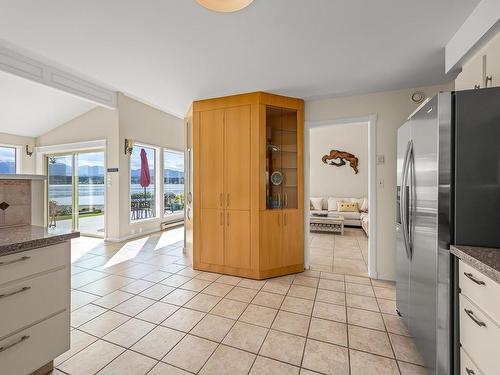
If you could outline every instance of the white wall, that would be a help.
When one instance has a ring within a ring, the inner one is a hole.
[[[18,172],[24,174],[35,174],[35,156],[28,156],[25,151],[25,147],[27,144],[31,145],[35,145],[35,138],[15,135],[4,133],[0,133],[0,145],[14,146],[18,149],[16,154],[18,158],[15,160],[19,163]]]
[[[377,255],[378,277],[382,279],[394,280],[396,271],[395,262],[395,233],[394,229],[396,206],[396,175],[397,129],[416,108],[418,104],[413,103],[410,99],[410,94],[417,90],[422,91],[428,96],[432,96],[441,91],[448,91],[452,89],[452,84],[369,94],[361,96],[337,98],[329,98],[307,101],[305,109],[306,121],[323,121],[347,118],[364,117],[372,114],[377,115],[377,155],[385,155],[385,164],[377,166],[377,178],[379,183],[377,190]]]
[[[346,125],[334,125],[312,128],[310,130],[310,195],[313,197],[326,197],[330,196],[339,197],[368,197],[368,133],[367,124],[350,124]],[[322,162],[322,157],[330,152],[333,149],[348,152],[355,155],[359,161],[358,173],[357,175],[347,162],[344,166],[339,167],[332,165],[328,165]]]

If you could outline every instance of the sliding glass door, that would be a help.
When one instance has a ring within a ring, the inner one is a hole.
[[[105,204],[105,159],[103,150],[87,152],[73,153],[61,155],[47,156],[48,186],[48,210],[49,216],[48,220],[49,226],[66,229],[79,230],[82,234],[103,237],[105,228],[104,212]]]

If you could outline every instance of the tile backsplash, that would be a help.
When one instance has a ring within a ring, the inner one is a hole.
[[[31,181],[27,180],[0,180],[0,227],[6,227],[20,225],[29,225],[31,222]]]

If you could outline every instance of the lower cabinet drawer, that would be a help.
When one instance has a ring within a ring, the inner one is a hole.
[[[460,358],[461,366],[460,375],[485,375],[478,368],[467,354],[462,348],[460,351]]]
[[[43,319],[50,315],[69,308],[70,306],[70,271],[68,266],[62,269],[18,282],[14,282],[0,288],[0,338]]]
[[[51,318],[4,339],[0,340],[0,373],[8,375],[28,375],[69,349],[70,345],[70,336],[69,309]]]
[[[500,357],[500,347],[498,344],[500,341],[500,328],[481,310],[468,300],[462,293],[460,296],[460,341],[463,348],[470,356],[485,375],[496,375],[499,373],[498,366],[498,361]]]
[[[58,244],[13,254],[0,257],[0,285],[19,279],[66,265],[70,265],[70,242],[66,241]]]

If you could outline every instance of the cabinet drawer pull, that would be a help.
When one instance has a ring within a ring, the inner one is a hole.
[[[4,294],[0,294],[0,299],[12,296],[29,290],[32,288],[28,286],[21,288],[21,289],[14,292]]]
[[[220,203],[219,201],[220,204],[221,209],[223,206],[223,193],[220,193]]]
[[[0,353],[9,349],[29,339],[31,337],[27,335],[24,335],[17,341],[13,343],[6,346],[4,346],[0,347]]]
[[[466,367],[466,371],[468,375],[475,375],[475,372],[472,370]]]
[[[468,278],[475,283],[479,285],[485,285],[485,282],[476,278],[472,273],[470,273],[464,272],[464,275]]]
[[[486,327],[486,324],[480,320],[475,316],[473,311],[468,309],[464,309],[464,310],[469,317],[479,326],[482,327]]]
[[[23,256],[23,257],[13,260],[4,262],[0,262],[0,266],[3,266],[19,262],[25,261],[31,258],[32,257],[27,256]]]

